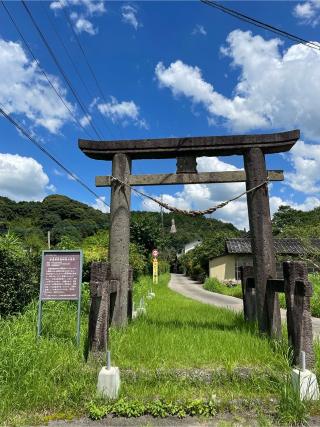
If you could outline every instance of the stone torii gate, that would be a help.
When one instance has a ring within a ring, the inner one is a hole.
[[[110,186],[112,190],[111,197],[111,211],[109,257],[111,269],[111,279],[119,281],[112,321],[115,326],[123,326],[127,323],[128,309],[128,284],[130,225],[130,210],[131,186],[140,186],[155,185],[246,182],[247,191],[266,181],[283,181],[283,171],[266,171],[265,155],[289,151],[301,135],[298,129],[287,132],[268,134],[170,138],[134,140],[103,141],[79,140],[79,147],[87,157],[99,160],[112,160],[112,176],[96,176],[96,187]],[[277,293],[267,288],[267,280],[276,277],[276,268],[267,184],[247,194],[247,202],[252,243],[258,323],[260,331],[272,336],[279,336],[281,332],[281,323],[279,303]],[[228,156],[231,155],[243,155],[245,171],[208,172],[198,173],[196,158],[203,156]],[[138,159],[168,159],[177,158],[177,172],[172,174],[131,175],[131,161]]]

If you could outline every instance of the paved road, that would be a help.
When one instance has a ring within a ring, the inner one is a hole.
[[[238,312],[243,310],[243,305],[241,299],[230,296],[223,295],[205,290],[202,285],[197,282],[192,280],[181,274],[171,274],[171,279],[169,283],[169,288],[185,296],[200,302],[203,303],[233,310]],[[312,317],[312,319],[314,340],[315,339],[320,337],[320,319]],[[281,317],[284,322],[286,319],[286,310],[281,309]]]

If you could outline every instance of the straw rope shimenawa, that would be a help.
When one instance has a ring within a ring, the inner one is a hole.
[[[132,187],[128,184],[113,176],[111,176],[111,181],[116,181],[122,186],[124,185],[129,187],[136,193],[141,196],[149,199],[166,209],[172,212],[184,214],[190,216],[206,215],[214,213],[215,211],[224,207],[233,201],[237,200],[245,195],[250,193],[265,185],[268,185],[269,181],[269,177],[264,181],[256,186],[250,189],[245,191],[238,195],[226,201],[219,203],[219,204],[204,210],[188,210],[180,209],[176,207],[170,205],[158,199],[147,194]]]

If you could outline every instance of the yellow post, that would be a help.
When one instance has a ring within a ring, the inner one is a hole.
[[[157,258],[153,258],[153,284],[158,284],[158,262]]]

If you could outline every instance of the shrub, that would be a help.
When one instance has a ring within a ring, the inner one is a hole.
[[[109,236],[108,232],[104,231],[100,231],[92,236],[88,237],[84,240],[82,245],[83,249],[84,256],[83,275],[83,281],[90,281],[90,271],[91,263],[97,261],[105,261],[108,259],[109,241]],[[130,243],[129,263],[133,270],[134,277],[135,279],[140,275],[144,273],[146,268],[146,258],[142,250],[134,243]]]
[[[24,249],[19,239],[10,234],[0,237],[0,316],[5,316],[19,313],[32,299],[37,293],[39,288],[37,266],[37,260],[27,253]]]
[[[242,298],[242,292],[241,285],[239,284],[235,284],[229,283],[225,284],[220,282],[218,279],[214,278],[207,278],[203,286],[205,290],[207,290],[225,295],[233,296],[238,298]]]
[[[203,281],[209,272],[209,259],[222,255],[225,251],[225,242],[227,238],[234,237],[242,234],[233,230],[223,231],[219,231],[215,230],[214,233],[208,233],[208,236],[204,239],[202,243],[179,258],[179,262],[186,274],[196,280]]]

